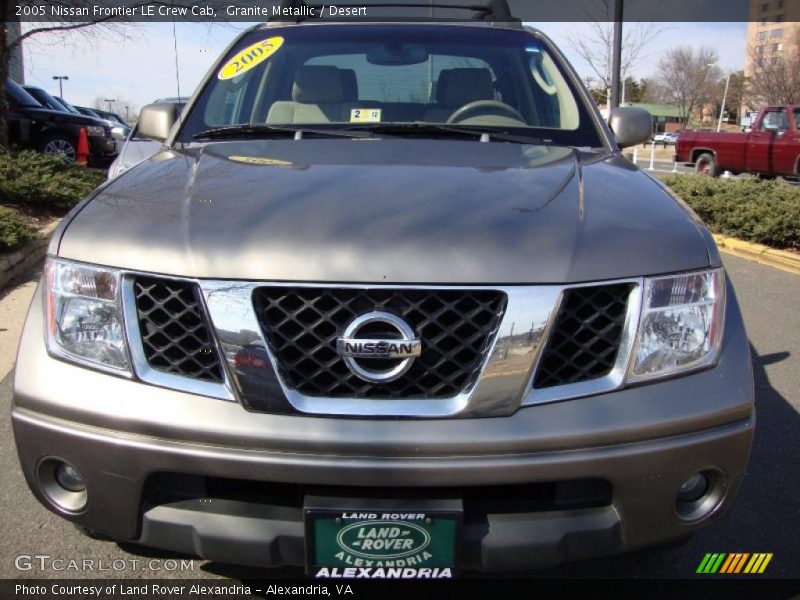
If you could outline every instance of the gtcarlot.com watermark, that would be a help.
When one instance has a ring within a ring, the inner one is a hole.
[[[134,571],[171,572],[194,571],[194,559],[163,559],[155,558],[151,559],[119,558],[111,560],[92,558],[60,558],[45,554],[20,554],[15,557],[14,564],[17,570],[22,571],[82,572],[127,572]]]

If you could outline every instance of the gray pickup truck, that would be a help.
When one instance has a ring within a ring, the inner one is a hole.
[[[745,472],[755,424],[753,379],[745,327],[712,237],[697,216],[665,187],[623,158],[619,150],[650,136],[650,115],[634,108],[616,109],[606,124],[571,66],[545,34],[505,18],[495,1],[470,22],[333,22],[307,16],[255,26],[238,37],[209,72],[182,112],[164,102],[144,108],[139,121],[140,135],[164,142],[159,152],[103,185],[65,218],[51,240],[45,271],[22,334],[14,384],[13,425],[22,470],[35,497],[53,512],[92,533],[218,561],[260,566],[299,565],[315,577],[450,577],[460,569],[499,570],[530,569],[680,539],[720,518],[733,504]]]

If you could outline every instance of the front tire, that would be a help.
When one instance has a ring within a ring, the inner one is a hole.
[[[66,163],[74,163],[77,157],[77,149],[75,141],[61,134],[54,134],[45,139],[40,150],[45,154],[62,158]]]
[[[714,157],[711,153],[702,153],[697,158],[695,162],[695,172],[700,175],[708,175],[712,177],[718,177],[720,173]]]

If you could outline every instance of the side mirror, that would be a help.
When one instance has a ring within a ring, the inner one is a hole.
[[[165,103],[159,103],[149,104],[141,109],[138,124],[138,133],[139,137],[149,138],[161,142],[165,141],[169,134],[173,126],[177,121],[181,111],[181,106],[177,103]]]
[[[649,112],[643,109],[634,107],[620,107],[612,109],[609,120],[609,125],[615,136],[616,142],[620,148],[636,145],[649,139],[652,127],[652,117]]]

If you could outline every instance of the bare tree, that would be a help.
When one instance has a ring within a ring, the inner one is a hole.
[[[93,7],[98,4],[96,0],[71,0],[67,3],[59,2],[55,3],[75,9],[86,9],[89,16],[81,17],[81,21],[70,20],[67,16],[63,18],[53,15],[48,17],[49,21],[32,23],[15,39],[9,38],[6,24],[14,18],[14,14],[18,7],[42,6],[41,0],[17,0],[14,4],[5,0],[0,0],[0,146],[8,146],[8,124],[6,118],[8,111],[8,101],[5,82],[9,74],[9,64],[12,53],[26,41],[41,34],[55,34],[61,38],[55,42],[89,45],[95,43],[104,36],[113,35],[116,40],[129,35],[129,28],[135,25],[132,21],[123,17],[107,16],[93,16]],[[228,2],[224,0],[138,0],[125,6],[138,9],[145,6],[166,4],[175,7],[211,6],[221,10]]]
[[[681,46],[668,51],[659,62],[659,75],[664,99],[678,106],[681,122],[684,127],[689,123],[695,110],[701,109],[705,102],[715,101],[718,93],[718,82],[722,73],[718,65],[718,54],[713,48],[703,46],[696,50],[690,46]]]
[[[138,116],[139,109],[138,105],[123,94],[115,93],[112,98],[107,99],[106,97],[96,96],[93,102],[93,107],[111,112],[114,112],[128,120],[130,115]]]
[[[744,75],[744,71],[741,70],[730,73],[729,80],[727,77],[718,81],[718,98],[720,99],[720,110],[724,110],[727,115],[726,122],[739,122],[741,115],[741,109],[745,99],[745,93],[747,84],[747,80]],[[721,101],[724,97],[726,106],[722,107]],[[727,97],[725,97],[725,90],[726,84],[728,88]]]
[[[102,17],[94,19],[88,16],[86,21],[77,22],[66,19],[60,20],[53,16],[51,21],[32,24],[23,30],[19,36],[14,39],[9,39],[7,24],[15,16],[11,13],[17,11],[16,6],[24,8],[36,5],[35,0],[20,0],[15,3],[0,1],[0,116],[0,146],[6,146],[8,142],[8,124],[5,116],[8,112],[8,100],[6,91],[5,82],[9,74],[9,64],[13,52],[22,47],[22,43],[37,35],[45,33],[69,35],[73,41],[87,43],[95,36],[113,32],[117,35],[125,35],[122,29],[123,23],[112,22],[110,17]],[[91,15],[91,3],[87,0],[75,0],[69,4],[76,7],[88,6]]]
[[[783,43],[783,50],[777,51],[772,47],[778,44],[768,44],[764,46],[749,46],[748,51],[751,68],[748,77],[746,100],[754,109],[766,105],[783,105],[800,103],[800,31],[793,42]]]
[[[587,18],[584,29],[579,29],[567,36],[567,45],[588,64],[598,82],[597,87],[605,89],[607,98],[610,93],[612,78],[613,31],[614,23],[610,21],[613,11],[612,0],[597,0],[586,14]],[[647,57],[647,46],[660,34],[669,27],[664,23],[626,22],[623,27],[622,50],[620,69],[621,79],[625,79],[636,64]]]

